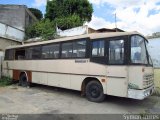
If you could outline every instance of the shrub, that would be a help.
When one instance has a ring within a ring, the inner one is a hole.
[[[54,35],[56,31],[55,29],[55,25],[54,22],[53,22],[48,19],[44,19],[31,25],[26,28],[26,38],[24,39],[28,39],[38,37],[42,37],[43,40],[45,40],[49,39],[54,38]]]
[[[7,86],[12,84],[12,79],[9,77],[2,76],[2,78],[0,80],[0,87],[2,87]]]

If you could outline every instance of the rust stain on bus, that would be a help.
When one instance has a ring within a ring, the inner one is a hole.
[[[19,80],[20,71],[18,70],[13,70],[13,80]]]
[[[28,82],[32,82],[32,72],[30,71],[25,72],[27,73],[28,78]]]
[[[20,70],[13,70],[13,79],[15,80],[19,80],[20,75],[22,71]],[[32,72],[30,71],[26,71],[27,76],[28,78],[28,82],[32,82]]]

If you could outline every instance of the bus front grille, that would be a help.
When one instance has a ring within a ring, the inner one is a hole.
[[[154,78],[153,74],[149,74],[151,75],[144,75],[143,86],[145,88],[152,86],[154,83]]]

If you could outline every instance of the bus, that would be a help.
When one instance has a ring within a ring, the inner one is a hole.
[[[26,87],[33,83],[63,88],[75,90],[80,91],[82,96],[83,94],[89,101],[96,102],[101,102],[105,99],[106,95],[130,98],[135,99],[142,100],[152,94],[154,90],[154,77],[152,61],[147,49],[147,45],[148,41],[144,36],[137,32],[113,32],[109,33],[95,33],[89,34],[70,37],[66,37],[47,41],[32,43],[21,45],[8,47],[5,51],[5,58],[3,64],[3,76],[9,76],[15,81],[19,82],[19,85]]]

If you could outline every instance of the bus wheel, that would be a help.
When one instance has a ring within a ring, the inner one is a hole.
[[[23,75],[20,75],[19,85],[21,85],[23,87],[28,87],[28,85],[27,78],[25,74],[21,74]]]
[[[85,93],[86,91],[86,96],[89,101],[96,102],[102,102],[105,98],[105,96],[103,92],[103,88],[100,82],[96,81],[91,81],[87,84],[86,88]]]

